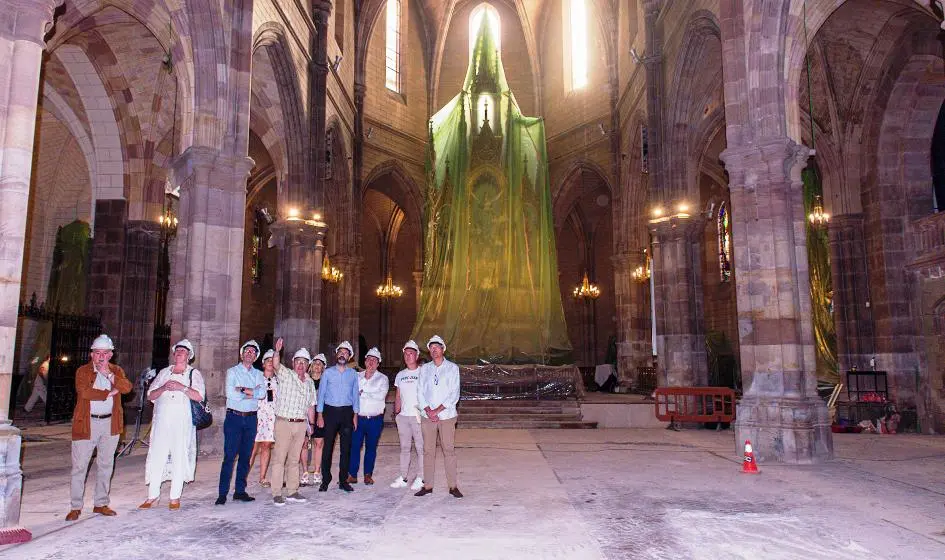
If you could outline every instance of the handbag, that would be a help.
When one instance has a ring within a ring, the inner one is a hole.
[[[190,400],[192,419],[193,425],[199,430],[206,428],[212,424],[213,419],[207,399],[205,394],[202,402]],[[188,387],[192,387],[192,367],[188,372]]]

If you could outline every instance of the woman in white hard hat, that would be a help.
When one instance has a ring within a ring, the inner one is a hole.
[[[270,485],[267,477],[272,448],[274,444],[275,403],[278,393],[278,385],[275,375],[275,368],[273,364],[274,351],[270,348],[262,357],[265,395],[259,402],[257,416],[257,432],[255,440],[255,446],[250,461],[250,469],[258,455],[260,462],[260,485],[267,489]]]
[[[158,502],[163,481],[171,480],[169,509],[179,509],[184,482],[194,481],[197,454],[196,443],[196,429],[193,423],[190,401],[203,401],[205,393],[204,379],[199,371],[189,365],[195,356],[194,348],[188,340],[184,339],[174,345],[171,365],[160,371],[152,382],[147,395],[154,405],[150,444],[146,464],[146,482],[148,486],[148,499],[140,505],[139,509],[149,509]]]

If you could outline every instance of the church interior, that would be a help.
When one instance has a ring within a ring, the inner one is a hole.
[[[0,420],[11,423],[5,405],[23,406],[44,353],[57,376],[68,370],[66,355],[102,331],[115,339],[117,361],[132,377],[167,358],[171,341],[188,337],[212,394],[222,394],[223,375],[246,339],[326,352],[348,339],[359,356],[375,345],[396,374],[404,341],[442,334],[461,363],[568,365],[590,394],[599,367],[611,364],[617,392],[648,398],[657,387],[723,387],[738,395],[735,444],[751,439],[760,462],[811,464],[834,458],[833,427],[895,407],[902,431],[937,435],[945,431],[945,79],[941,0],[464,0],[0,0],[0,271]],[[49,330],[56,321],[73,323],[72,338]],[[841,406],[828,409],[826,398],[836,386]],[[51,373],[47,410],[56,404]]]

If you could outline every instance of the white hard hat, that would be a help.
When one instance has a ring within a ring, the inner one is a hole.
[[[248,346],[254,348],[257,356],[261,353],[260,348],[258,344],[255,340],[249,340],[242,345],[239,352],[241,356],[245,351]]]
[[[105,334],[101,334],[94,340],[91,346],[91,350],[101,350],[114,351],[114,345],[112,340],[109,336]]]
[[[429,340],[426,345],[428,350],[432,344],[440,344],[445,352],[446,348],[446,344],[444,340],[438,335],[433,335]]]
[[[309,352],[306,348],[303,347],[296,351],[293,357],[293,363],[295,359],[302,358],[307,362],[311,362],[312,358]]]
[[[193,346],[191,342],[187,339],[182,339],[173,346],[172,352],[179,347],[184,348],[188,350],[188,359],[193,360],[195,356],[195,351]]]
[[[405,351],[408,349],[412,349],[415,351],[419,354],[419,347],[417,343],[413,340],[410,340],[404,345],[402,350]]]
[[[262,361],[264,362],[269,359],[273,358],[275,353],[273,349],[269,349],[263,354]]]
[[[349,356],[353,356],[354,354],[353,348],[351,344],[347,341],[343,341],[336,347],[335,351],[336,355],[341,349],[345,349],[349,352]]]
[[[315,356],[312,360],[313,361],[317,360],[322,362],[325,365],[327,365],[327,360],[326,356],[322,353],[320,353]]]
[[[379,363],[383,360],[382,359],[381,354],[378,348],[374,347],[372,347],[372,348],[368,350],[365,356],[365,358],[369,357],[373,357],[377,359]]]

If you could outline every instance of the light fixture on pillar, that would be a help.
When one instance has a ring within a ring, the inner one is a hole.
[[[174,214],[171,207],[167,206],[158,220],[163,235],[168,238],[173,237],[176,233],[178,225],[178,219]]]
[[[599,288],[597,285],[590,282],[587,273],[585,271],[581,284],[575,287],[573,291],[573,296],[578,299],[583,299],[588,301],[595,300],[599,297],[601,293]]]
[[[631,272],[631,277],[633,281],[643,284],[649,281],[651,274],[648,249],[643,249],[642,251],[644,255],[644,264],[637,267]]]
[[[323,259],[323,264],[321,273],[323,281],[333,284],[339,283],[342,279],[344,275],[341,270],[331,265],[327,252]]]
[[[808,219],[813,227],[820,228],[826,226],[830,219],[830,215],[824,211],[822,200],[820,195],[816,195]]]
[[[392,278],[388,273],[385,283],[379,284],[375,291],[378,298],[388,301],[400,298],[404,293],[401,287],[393,283]]]

